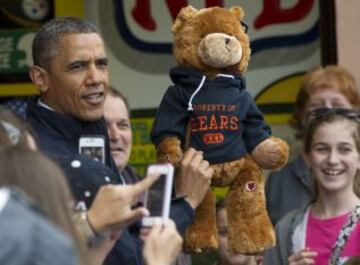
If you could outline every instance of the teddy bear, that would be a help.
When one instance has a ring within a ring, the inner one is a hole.
[[[255,254],[275,245],[274,230],[267,212],[265,202],[263,169],[279,170],[288,160],[288,145],[279,138],[272,136],[270,127],[266,124],[262,115],[247,89],[243,75],[247,68],[250,58],[250,44],[246,25],[243,21],[244,12],[241,6],[234,6],[230,8],[212,7],[198,10],[190,5],[181,9],[172,27],[174,37],[173,50],[177,66],[170,70],[170,77],[173,83],[164,94],[156,114],[151,134],[152,140],[156,147],[158,162],[171,162],[176,168],[182,159],[183,151],[189,147],[203,151],[204,157],[215,170],[211,182],[211,187],[229,187],[225,199],[228,221],[228,239],[229,249],[232,253]],[[216,249],[218,245],[218,237],[215,214],[215,196],[210,188],[202,202],[196,209],[194,222],[186,231],[184,237],[184,248],[186,252],[199,253]]]

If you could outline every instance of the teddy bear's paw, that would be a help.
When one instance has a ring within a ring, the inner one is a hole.
[[[218,236],[216,224],[215,196],[211,190],[209,190],[201,204],[196,208],[195,213],[195,219],[193,223],[187,229],[184,236],[184,248],[187,252],[192,253],[205,253],[217,249],[218,245]]]
[[[254,220],[249,220],[249,222],[244,222],[241,226],[237,227],[232,231],[229,230],[228,238],[229,250],[232,253],[239,253],[245,255],[253,255],[258,254],[269,248],[275,246],[276,239],[274,230],[270,222],[261,222],[255,227],[252,225],[258,221]],[[253,223],[247,227],[247,226],[251,221]],[[249,229],[251,227],[254,229]]]
[[[289,154],[289,148],[286,142],[285,142],[279,138],[275,137],[270,137],[262,142],[255,148],[251,154],[252,157],[255,161],[261,168],[274,170],[279,169],[287,163]]]
[[[178,167],[182,158],[183,154],[180,145],[180,141],[178,138],[174,137],[167,137],[158,145],[157,150],[157,158],[158,162],[163,163],[169,162],[170,163],[176,167]]]

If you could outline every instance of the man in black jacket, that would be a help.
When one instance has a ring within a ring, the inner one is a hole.
[[[65,17],[52,20],[44,25],[35,36],[32,48],[34,65],[30,71],[30,76],[40,93],[40,97],[37,101],[29,102],[27,117],[37,135],[37,142],[40,149],[54,159],[63,167],[68,178],[76,200],[86,202],[90,213],[93,199],[101,185],[122,183],[110,151],[106,126],[103,116],[103,106],[108,88],[108,61],[103,40],[92,23],[77,18]],[[124,229],[121,237],[108,257],[104,264],[143,264],[141,253],[141,243],[135,231],[135,226]],[[174,219],[179,230],[185,229],[192,221],[194,217],[193,209],[202,200],[200,191],[193,197],[194,183],[184,182],[182,195],[197,199],[189,203],[181,198],[172,207],[178,209]],[[79,138],[84,135],[101,135],[105,137],[105,165],[84,156],[78,155],[78,146]],[[189,164],[187,177],[191,174],[197,174],[199,189],[203,187],[208,188],[212,174],[209,164],[203,160],[202,155],[194,150],[197,159]],[[99,214],[88,214],[90,224],[99,223],[97,219],[104,217]],[[87,166],[82,168],[82,179],[76,175],[77,170],[82,164]],[[111,206],[104,202],[104,208]],[[111,223],[115,220],[104,220]]]

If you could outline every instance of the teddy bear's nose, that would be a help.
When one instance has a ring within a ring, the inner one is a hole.
[[[230,40],[230,38],[226,37],[225,40],[226,45],[229,44]]]

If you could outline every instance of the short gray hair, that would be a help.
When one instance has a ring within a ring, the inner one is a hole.
[[[58,51],[59,41],[61,36],[69,34],[94,33],[99,33],[95,25],[89,21],[80,18],[72,17],[57,17],[44,24],[39,30],[36,35],[33,41],[32,46],[32,51],[33,63],[35,66],[39,66],[47,70],[50,70],[51,63],[51,59],[56,55]]]

